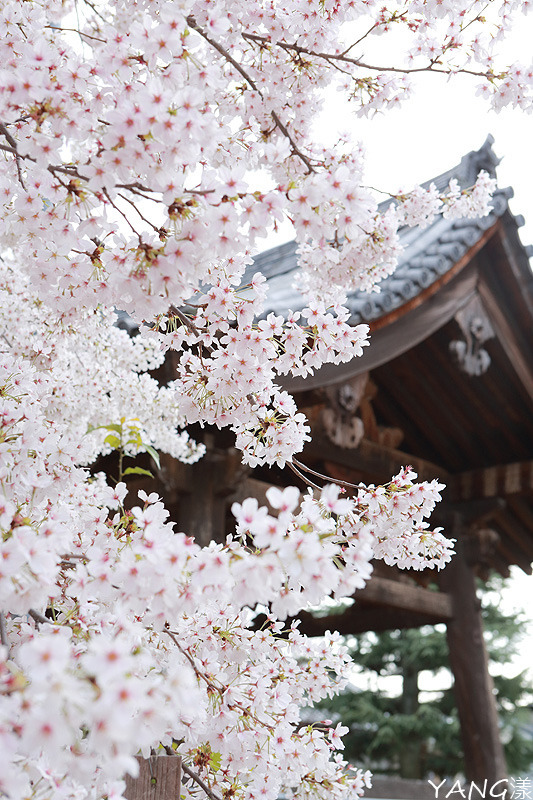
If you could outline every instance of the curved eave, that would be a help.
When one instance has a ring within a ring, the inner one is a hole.
[[[496,220],[449,270],[425,289],[402,305],[377,319],[369,322],[371,334],[371,346],[365,349],[362,356],[343,364],[326,364],[308,378],[292,378],[287,383],[293,391],[301,391],[336,384],[383,365],[413,348],[452,319],[462,307],[468,304],[477,291],[477,271],[472,265],[477,254],[495,234],[501,224]]]

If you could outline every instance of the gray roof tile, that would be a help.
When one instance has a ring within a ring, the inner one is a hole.
[[[511,188],[496,191],[492,203],[492,210],[486,217],[475,219],[447,220],[440,216],[425,229],[402,228],[399,235],[404,248],[395,272],[380,282],[378,292],[352,292],[348,297],[348,307],[351,312],[351,323],[375,320],[410,300],[448,271],[480,238],[505,211],[508,207],[508,200],[512,195]],[[258,269],[266,276],[269,290],[266,313],[271,311],[284,315],[290,310],[298,310],[304,307],[304,300],[293,284],[297,273],[296,242],[289,242],[257,255],[244,278],[249,279]],[[492,149],[493,138],[489,136],[481,148],[464,156],[459,165],[422,185],[427,186],[433,182],[441,192],[445,190],[450,180],[455,177],[463,188],[474,184],[480,170],[484,169],[495,177],[495,168],[499,162]],[[379,207],[387,207],[389,201]]]

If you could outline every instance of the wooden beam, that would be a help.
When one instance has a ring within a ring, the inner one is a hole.
[[[502,545],[507,539],[508,550],[515,554],[510,563],[514,563],[521,567],[527,574],[531,574],[531,563],[533,560],[533,532],[524,527],[520,521],[515,517],[511,518],[503,513],[494,516],[494,522],[498,528],[502,531]]]
[[[511,495],[533,493],[533,461],[505,464],[463,472],[453,476],[450,486],[452,490],[453,500],[458,501],[463,501],[486,498],[498,497],[505,498]]]
[[[451,618],[452,612],[451,600],[446,594],[410,584],[385,578],[373,577],[363,589],[357,591],[354,595],[355,605],[359,603],[383,606],[396,609],[415,612],[424,615],[436,616],[443,620]]]
[[[233,448],[222,450],[216,448],[213,434],[209,433],[204,436],[206,452],[203,458],[191,465],[187,465],[186,480],[178,470],[173,477],[174,483],[169,482],[178,498],[179,511],[177,521],[179,528],[195,538],[200,545],[207,546],[211,540],[223,542],[227,533],[225,523],[227,506],[236,489],[248,472],[248,468],[243,468],[240,453]]]
[[[370,630],[383,630],[417,627],[422,625],[448,621],[452,614],[451,599],[443,592],[433,591],[404,582],[374,576],[364,588],[354,594],[354,603],[343,612],[319,617],[303,611],[298,617],[301,622],[300,629],[309,635],[317,636],[324,634],[326,630],[336,630],[344,635],[354,634]]]
[[[309,636],[323,636],[326,631],[337,631],[344,636],[354,635],[371,631],[376,632],[389,630],[419,628],[425,625],[433,625],[447,622],[440,616],[435,616],[377,606],[355,605],[342,614],[317,617],[302,611],[297,618],[300,622],[299,630]]]
[[[443,467],[410,454],[373,442],[363,439],[357,449],[340,448],[329,441],[325,434],[318,432],[313,434],[313,440],[305,446],[302,461],[308,463],[310,459],[322,461],[329,461],[352,469],[370,477],[373,482],[382,481],[387,481],[404,467],[410,465],[417,473],[420,480],[430,480],[437,478],[445,483],[450,481],[451,477]]]
[[[484,524],[491,520],[499,511],[503,511],[506,507],[506,501],[499,497],[490,497],[488,498],[481,498],[453,503],[447,503],[447,506],[459,514],[465,525],[469,526],[475,523],[478,525]]]

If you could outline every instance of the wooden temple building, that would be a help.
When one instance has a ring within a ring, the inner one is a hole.
[[[439,478],[447,487],[432,521],[457,541],[455,558],[441,573],[401,571],[376,562],[372,579],[344,613],[327,617],[302,616],[302,629],[312,635],[333,628],[344,634],[446,623],[468,779],[493,782],[505,776],[506,772],[476,590],[476,576],[487,577],[493,570],[507,577],[512,564],[531,574],[533,549],[533,276],[529,263],[529,250],[522,245],[517,231],[523,221],[509,211],[510,190],[497,190],[490,215],[482,219],[447,220],[440,217],[424,230],[406,228],[401,235],[406,249],[395,273],[382,282],[380,294],[355,293],[349,296],[352,323],[368,322],[371,329],[371,344],[362,357],[338,366],[326,365],[312,377],[285,382],[312,423],[313,441],[306,446],[300,461],[333,478],[371,483],[387,482],[402,466],[412,465],[421,479]],[[242,466],[227,432],[204,432],[208,453],[198,464],[188,467],[166,459],[163,475],[171,511],[180,528],[196,534],[201,541],[222,538],[232,525],[231,502],[252,495],[264,503],[267,486],[295,483],[293,472],[262,468],[252,472]],[[302,299],[292,285],[297,263],[294,243],[288,243],[257,256],[252,271],[262,270],[268,280],[268,309],[280,314],[302,307]],[[432,180],[442,190],[454,176],[463,187],[472,185],[481,168],[494,175],[497,162],[490,137],[481,149],[467,154],[456,168]]]

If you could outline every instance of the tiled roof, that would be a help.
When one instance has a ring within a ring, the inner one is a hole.
[[[512,188],[496,191],[492,203],[492,211],[488,216],[476,219],[448,220],[440,216],[424,230],[405,227],[399,233],[404,250],[394,273],[380,282],[380,292],[352,292],[347,299],[353,324],[375,320],[406,303],[441,277],[466,253],[508,208],[508,200],[512,195]],[[303,307],[304,301],[301,295],[293,285],[297,270],[295,242],[289,242],[258,255],[248,269],[248,276],[259,270],[266,276],[268,285],[267,310],[284,315],[288,309],[298,310]],[[451,178],[455,178],[463,188],[471,186],[482,168],[495,177],[495,168],[499,162],[492,149],[493,138],[489,136],[481,148],[464,156],[458,166],[427,182],[425,186],[434,183],[439,191],[445,190]],[[379,207],[386,208],[387,202]],[[518,218],[517,224],[524,224]]]

